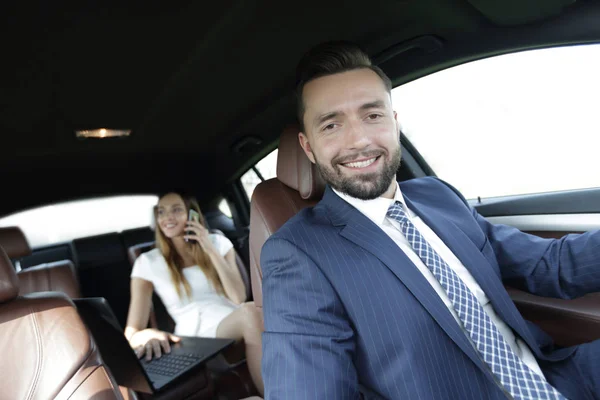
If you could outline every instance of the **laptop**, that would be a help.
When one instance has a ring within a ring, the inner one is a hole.
[[[90,331],[105,363],[111,371],[118,384],[142,393],[155,394],[167,390],[201,367],[208,360],[234,343],[234,339],[220,339],[189,337],[181,337],[180,343],[171,343],[171,352],[151,361],[146,361],[138,358],[126,339],[122,328],[105,298],[83,298],[73,300],[83,321]]]

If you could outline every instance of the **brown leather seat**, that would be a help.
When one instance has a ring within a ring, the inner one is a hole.
[[[262,272],[260,264],[261,249],[268,238],[275,232],[288,220],[304,208],[316,205],[323,195],[325,187],[325,183],[317,169],[306,156],[299,143],[298,136],[299,130],[295,125],[285,129],[280,137],[277,163],[276,178],[265,181],[259,184],[254,190],[251,203],[249,244],[250,248],[250,266],[251,284],[255,305],[262,313]]]
[[[68,297],[75,298],[81,297],[80,287],[77,279],[73,263],[69,260],[63,260],[44,264],[25,269],[18,272],[17,276],[19,280],[20,295],[38,292],[51,291],[57,291],[65,293]],[[5,228],[0,228],[0,244],[5,250],[9,258],[14,259],[19,259],[31,254],[31,250],[28,242],[21,229],[17,227],[9,227]]]
[[[27,240],[19,227],[4,227],[0,229],[0,244],[4,249],[9,258],[14,259],[19,259],[31,254],[31,249]]]
[[[75,275],[73,262],[67,260],[63,260],[39,265],[22,270],[17,273],[18,278],[20,282],[20,295],[38,292],[52,291],[56,291],[64,293],[71,298],[80,298],[81,296],[79,285]]]
[[[122,399],[117,385],[102,360],[96,347],[71,300],[61,293],[36,293],[19,297],[19,281],[13,266],[4,250],[0,247],[0,325],[2,329],[0,336],[0,350],[2,357],[0,364],[0,376],[2,376],[2,398],[11,399]]]
[[[299,143],[298,136],[299,130],[296,126],[286,128],[280,138],[277,165],[277,177],[260,183],[254,190],[251,202],[250,225],[250,267],[252,287],[255,305],[262,309],[262,273],[260,265],[261,250],[268,237],[276,231],[289,219],[304,208],[316,205],[323,195],[325,187],[325,183],[317,169],[306,156]]]

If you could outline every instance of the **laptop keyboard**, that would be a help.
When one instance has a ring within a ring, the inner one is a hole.
[[[156,359],[150,360],[152,361],[142,363],[147,372],[161,375],[169,377],[175,376],[179,374],[194,363],[202,359],[198,355],[190,353],[191,354],[168,354]]]

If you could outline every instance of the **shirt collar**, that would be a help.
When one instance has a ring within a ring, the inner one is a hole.
[[[406,208],[400,187],[396,182],[396,188],[393,200],[381,197],[370,200],[362,200],[341,192],[333,188],[332,189],[336,194],[366,216],[371,220],[378,225],[382,225],[386,219],[387,211],[394,201],[399,201],[406,212]]]

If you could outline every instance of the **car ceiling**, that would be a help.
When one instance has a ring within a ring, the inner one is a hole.
[[[0,109],[1,165],[7,193],[0,201],[0,215],[58,201],[114,194],[159,192],[177,187],[194,191],[203,201],[212,198],[228,182],[273,148],[283,126],[294,122],[294,68],[301,55],[314,44],[331,39],[355,40],[373,56],[389,60],[382,65],[397,84],[450,65],[513,48],[526,48],[561,42],[585,42],[600,38],[598,30],[577,22],[586,16],[597,18],[597,2],[552,1],[436,0],[306,1],[297,3],[259,0],[206,2],[190,1],[44,1],[3,3]],[[131,137],[124,139],[76,140],[74,130],[96,128],[132,129]],[[556,22],[571,27],[557,33]]]

